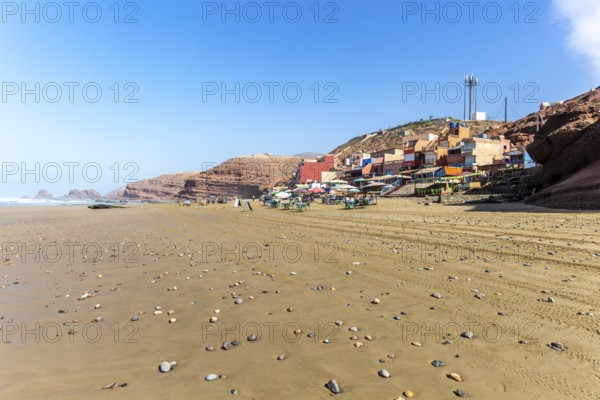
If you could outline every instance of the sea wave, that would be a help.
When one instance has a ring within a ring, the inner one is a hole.
[[[13,206],[58,206],[79,205],[92,204],[95,202],[92,200],[85,200],[63,199],[35,199],[13,198],[0,198],[0,207]]]

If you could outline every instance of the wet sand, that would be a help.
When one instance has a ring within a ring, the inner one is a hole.
[[[254,203],[254,212],[243,212],[228,205],[181,207],[174,205],[137,205],[125,209],[91,210],[84,207],[1,208],[3,258],[0,263],[0,310],[2,327],[0,397],[16,399],[199,399],[324,399],[334,397],[353,399],[396,399],[409,389],[416,399],[453,399],[453,390],[463,390],[470,399],[600,399],[600,220],[597,213],[558,212],[521,205],[425,206],[412,199],[380,201],[379,205],[356,211],[316,204],[306,213],[269,209]],[[179,364],[168,374],[157,371],[161,361],[175,361]],[[335,396],[323,385],[334,377],[343,391]],[[108,391],[101,388],[114,382],[128,384]],[[226,350],[219,349],[225,340],[240,342]],[[562,342],[565,351],[551,350],[549,343]],[[212,382],[205,381],[206,374],[227,376]],[[464,330],[474,332],[473,340],[459,337]],[[448,378],[448,373],[461,374],[462,383]],[[447,365],[436,369],[430,363],[441,359]],[[377,376],[385,368],[392,376],[386,379]],[[253,333],[260,337],[253,343],[245,338]],[[86,292],[93,296],[78,300]],[[163,313],[154,315],[157,305]],[[236,296],[244,301],[235,305]]]

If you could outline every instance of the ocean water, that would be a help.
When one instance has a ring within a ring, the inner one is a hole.
[[[83,200],[61,199],[33,199],[11,198],[0,198],[0,207],[15,206],[58,206],[81,205],[93,204],[96,203],[92,200]]]

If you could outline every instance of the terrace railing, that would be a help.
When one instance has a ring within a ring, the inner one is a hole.
[[[398,187],[401,186],[401,179],[398,179],[391,184],[391,188],[390,186],[386,187],[383,188],[380,193],[380,196],[383,196],[389,193],[394,190]]]

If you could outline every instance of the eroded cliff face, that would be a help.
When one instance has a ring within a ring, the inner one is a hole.
[[[204,172],[192,172],[164,175],[154,178],[140,181],[136,183],[128,184],[124,193],[124,198],[143,200],[172,200],[179,197],[188,198],[205,197],[209,195],[249,197],[253,195],[259,195],[263,189],[270,187],[279,182],[286,182],[296,171],[300,158],[296,157],[258,155],[234,158]]]
[[[599,161],[580,170],[568,178],[541,191],[537,194],[528,199],[528,203],[545,207],[566,209],[589,210],[600,210],[600,161]]]
[[[546,115],[546,122],[535,135],[534,141],[527,147],[527,151],[537,163],[543,164],[543,183],[544,189],[528,200],[528,203],[550,207],[578,209],[600,209],[600,198],[598,191],[600,180],[600,115],[600,99],[590,101],[592,94],[585,94],[569,101],[555,109],[552,114]]]

